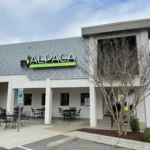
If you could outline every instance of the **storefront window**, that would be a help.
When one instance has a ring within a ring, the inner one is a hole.
[[[89,93],[81,93],[81,106],[90,106],[90,104]]]
[[[60,105],[63,106],[69,106],[69,93],[61,93],[60,96]]]
[[[25,93],[24,96],[24,105],[32,105],[32,94],[29,94]]]
[[[42,93],[41,101],[41,105],[44,106],[45,106],[45,93]]]

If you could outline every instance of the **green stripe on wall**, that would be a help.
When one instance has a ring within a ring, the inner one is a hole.
[[[30,64],[30,66],[28,67],[33,68],[42,68],[55,67],[67,67],[76,66],[76,62],[61,62],[57,63],[47,63],[43,64],[45,63],[41,64]]]

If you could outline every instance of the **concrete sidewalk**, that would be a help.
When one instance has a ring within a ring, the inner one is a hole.
[[[0,147],[5,147],[3,148],[9,149],[23,145],[38,141],[44,139],[55,136],[60,134],[60,132],[53,131],[49,130],[52,126],[42,125],[33,125],[29,126],[21,127],[20,132],[17,132],[17,129],[13,129],[9,128],[5,130],[4,129],[3,127],[0,127]]]

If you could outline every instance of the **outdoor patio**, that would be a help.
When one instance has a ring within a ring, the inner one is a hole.
[[[31,118],[30,121],[30,125],[26,122],[22,121],[22,125],[19,132],[18,133],[17,128],[13,129],[12,130],[11,126],[5,129],[4,125],[0,127],[0,134],[4,136],[3,137],[0,141],[0,147],[11,148],[21,145],[23,145],[47,138],[58,135],[65,134],[69,132],[74,131],[78,129],[85,128],[90,128],[90,120],[88,119],[84,119],[66,120],[64,122],[63,118],[52,118],[52,123],[49,125],[44,125],[44,119],[40,118]],[[104,117],[104,119],[102,120],[98,120],[98,124],[96,128],[99,129],[111,129],[111,126],[110,117]],[[113,127],[113,131],[115,128],[116,127]]]
[[[57,118],[53,118],[52,121],[52,126],[54,126],[50,129],[54,131],[64,132],[68,132],[82,128],[90,128],[90,120],[88,119],[78,119],[71,121],[73,120],[69,120],[63,121],[61,118],[60,120]],[[101,120],[98,120],[97,125],[97,127],[95,128],[102,129],[111,129],[111,122],[110,117],[105,117]],[[115,129],[115,128],[116,127],[112,128]]]
[[[81,128],[90,128],[90,121],[89,119],[77,118],[74,120],[65,120],[64,122],[63,118],[52,118],[52,123],[46,127],[49,127],[50,125],[50,129],[53,130],[63,132],[67,132]],[[29,126],[33,126],[44,125],[44,118],[35,118],[31,117],[29,121],[27,120],[21,120],[21,125],[20,129],[25,128]],[[111,124],[110,117],[105,117],[101,120],[98,120],[97,123],[97,127],[95,128],[102,129],[111,129]],[[0,133],[3,129],[4,131],[6,130],[17,130],[18,124],[16,124],[16,128],[11,129],[13,128],[12,127],[11,125],[9,126],[5,129],[5,124],[2,124],[2,126],[0,126]]]

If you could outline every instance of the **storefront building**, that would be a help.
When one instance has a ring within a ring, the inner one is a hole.
[[[3,45],[0,46],[0,107],[6,108],[9,113],[13,113],[13,108],[19,104],[17,104],[18,98],[18,89],[23,87],[24,91],[24,110],[31,110],[31,108],[40,108],[45,106],[45,124],[50,124],[52,120],[52,117],[59,117],[59,112],[58,110],[60,107],[64,109],[70,107],[75,107],[82,110],[80,118],[89,118],[91,127],[97,127],[97,119],[103,119],[103,117],[107,111],[105,104],[104,104],[102,96],[98,89],[90,79],[88,75],[82,72],[80,68],[83,67],[86,62],[84,58],[86,56],[85,43],[92,47],[94,42],[96,42],[100,39],[103,39],[113,37],[119,37],[126,33],[126,36],[135,36],[137,46],[140,47],[144,45],[148,41],[149,37],[150,23],[150,19],[144,19],[146,20],[141,20],[103,25],[88,27],[82,27],[82,36],[80,37],[68,38],[52,40],[33,42]],[[150,101],[148,96],[145,101],[139,104],[137,108],[137,114],[140,120],[140,122],[150,127]]]

